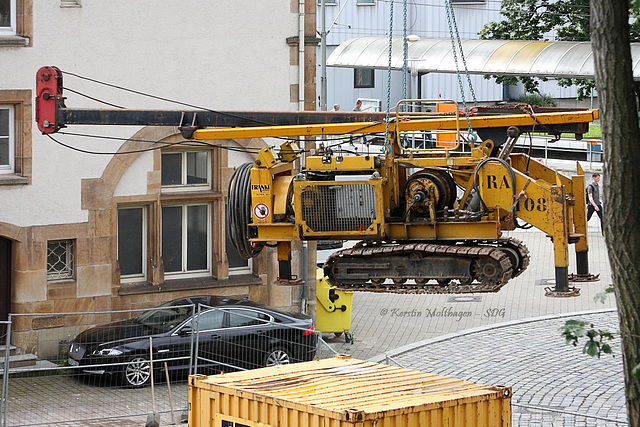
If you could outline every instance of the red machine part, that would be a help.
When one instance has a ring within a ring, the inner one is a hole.
[[[58,101],[62,99],[63,80],[61,71],[56,67],[47,66],[39,69],[37,73],[36,98],[35,108],[36,116],[36,120],[38,127],[43,134],[50,134],[55,132],[64,125],[56,123],[56,108]]]

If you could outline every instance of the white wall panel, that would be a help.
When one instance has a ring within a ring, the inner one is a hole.
[[[328,47],[327,56],[342,42],[352,38],[369,35],[388,36],[391,1],[377,1],[375,6],[357,6],[355,0],[337,0],[337,6],[327,6],[326,19],[327,30],[335,22],[327,38]],[[429,37],[435,38],[450,37],[450,22],[447,18],[444,0],[407,0],[407,34],[413,34],[422,38]],[[366,90],[353,88],[353,71],[327,67],[328,93],[328,109],[335,103],[351,106],[357,97],[365,97],[364,93],[382,99],[385,106],[387,86],[386,72],[376,72],[376,88]],[[488,0],[482,3],[454,5],[455,19],[460,37],[464,39],[476,39],[481,28],[488,22],[500,20],[500,0]],[[456,75],[440,74],[431,74],[423,77],[421,98],[445,97],[462,101]],[[494,79],[485,79],[481,76],[472,76],[471,79],[478,101],[488,103],[503,100],[503,87],[496,84]],[[576,92],[574,88],[566,89],[557,88],[554,82],[541,83],[542,93],[549,93],[556,97],[575,98]],[[393,36],[402,36],[404,15],[402,0],[395,0],[394,5]],[[402,73],[395,71],[392,75],[392,106],[403,97]],[[468,102],[472,100],[465,76],[463,76],[465,97]],[[512,88],[510,93],[520,93],[522,89]],[[318,28],[320,29],[320,8],[318,8]],[[463,70],[462,58],[458,57],[461,70]],[[336,20],[335,18],[344,4],[342,11]]]
[[[121,86],[206,108],[232,110],[297,110],[297,103],[290,102],[290,85],[298,82],[297,66],[291,64],[291,50],[285,39],[298,35],[298,17],[289,0],[214,1],[206,0],[164,0],[108,1],[84,0],[80,8],[61,8],[59,0],[33,0],[33,47],[0,47],[0,90],[31,89],[35,98],[35,73],[41,66],[54,65],[63,70]],[[80,208],[81,179],[100,178],[112,156],[83,154],[60,146],[38,132],[34,122],[32,144],[33,172],[31,185],[0,186],[0,222],[23,226],[81,222],[87,220],[87,212]],[[65,86],[127,108],[181,109],[189,108],[115,90],[65,75]],[[153,167],[148,155],[142,155],[125,175],[127,183],[118,184],[117,195],[146,193],[147,172]],[[69,145],[91,151],[115,152],[123,142],[55,134],[55,138]],[[126,138],[131,137],[140,127],[110,127],[95,126],[68,128],[72,131]],[[101,104],[68,92],[68,107],[106,107]]]

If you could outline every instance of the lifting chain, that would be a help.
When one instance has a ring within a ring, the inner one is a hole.
[[[471,123],[469,117],[470,110],[466,104],[464,89],[457,56],[457,49],[459,49],[470,92],[475,106],[477,106],[477,101],[475,93],[467,67],[462,47],[462,45],[455,17],[452,0],[445,0],[445,6],[451,41],[453,55],[456,67],[456,72],[458,80],[460,93],[464,107],[465,115],[468,127],[469,137],[475,141],[476,136],[472,129]],[[458,45],[456,49],[456,40]]]
[[[408,99],[407,83],[408,65],[408,51],[407,28],[407,0],[403,0],[403,99]],[[402,104],[404,111],[406,108],[406,104]]]
[[[387,76],[387,105],[385,121],[386,122],[385,133],[385,150],[387,154],[390,154],[392,150],[391,146],[389,142],[389,125],[391,89],[391,80],[392,58],[393,29],[393,19],[394,3],[392,0],[390,3],[390,11],[389,15],[390,19],[389,30],[388,61]]]

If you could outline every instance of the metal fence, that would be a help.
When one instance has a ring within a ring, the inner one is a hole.
[[[7,390],[8,384],[8,375],[6,375],[6,369],[9,365],[10,349],[10,339],[11,323],[8,321],[0,321],[0,345],[4,345],[4,354],[0,353],[2,366],[2,380],[0,392],[0,425],[5,426],[6,424],[6,419],[7,401],[6,397],[8,392]]]
[[[322,340],[320,333],[311,329],[304,319],[284,313],[272,312],[250,307],[212,307],[199,304],[164,307],[157,309],[98,312],[10,315],[8,322],[1,322],[7,342],[7,350],[2,367],[2,391],[0,427],[57,424],[124,418],[131,419],[157,413],[176,421],[187,413],[187,376],[192,373],[213,374],[302,361],[331,356],[336,352]],[[9,342],[13,342],[14,354],[9,355]]]

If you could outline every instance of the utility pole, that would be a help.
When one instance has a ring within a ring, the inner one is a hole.
[[[320,34],[321,38],[321,50],[320,54],[321,58],[321,70],[320,85],[321,89],[320,94],[320,111],[327,111],[327,84],[326,61],[327,57],[326,48],[326,38],[327,34],[326,29],[326,0],[321,0],[321,30]]]

